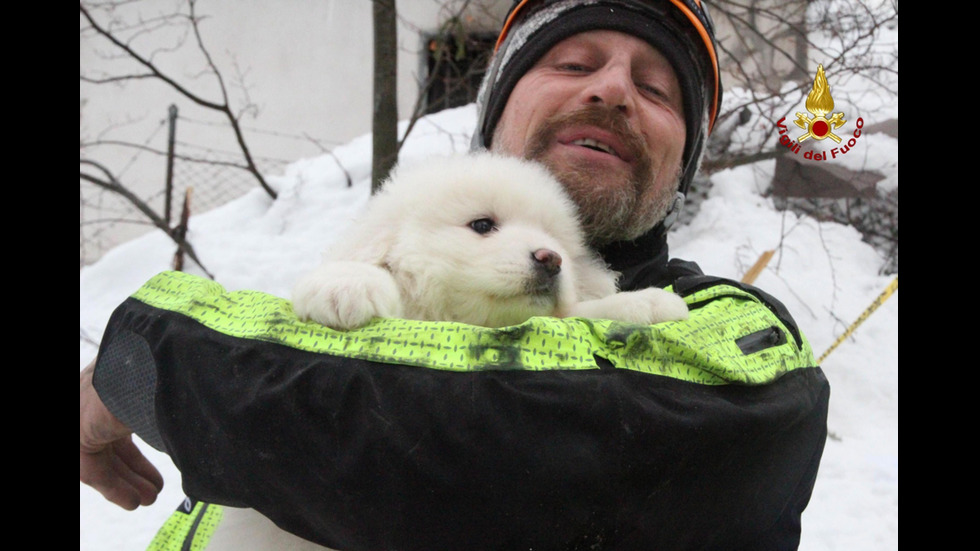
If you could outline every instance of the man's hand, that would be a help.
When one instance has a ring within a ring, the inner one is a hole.
[[[152,504],[163,487],[163,476],[143,455],[132,441],[132,431],[109,412],[97,394],[92,384],[94,361],[80,372],[80,481],[96,489],[109,501],[127,510],[133,510],[139,506]]]

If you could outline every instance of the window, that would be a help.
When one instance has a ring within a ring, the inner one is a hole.
[[[458,34],[446,33],[437,35],[430,35],[426,41],[426,71],[428,88],[422,91],[426,98],[425,114],[433,113],[449,108],[462,106],[475,101],[497,38],[495,33],[480,33]]]

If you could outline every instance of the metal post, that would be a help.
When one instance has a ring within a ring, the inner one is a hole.
[[[178,110],[176,106],[172,104],[168,109],[169,121],[168,146],[166,175],[165,190],[165,220],[169,228],[171,221],[171,207],[173,187],[173,166],[175,150],[175,128]]]

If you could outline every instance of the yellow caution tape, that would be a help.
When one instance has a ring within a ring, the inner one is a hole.
[[[882,304],[898,289],[898,278],[896,277],[886,288],[859,317],[855,322],[851,324],[848,328],[818,360],[816,364],[820,365],[823,361],[838,345],[855,331],[858,326],[862,323]]]

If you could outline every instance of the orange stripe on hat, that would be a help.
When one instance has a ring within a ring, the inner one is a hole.
[[[514,19],[524,6],[530,0],[522,0],[518,6],[512,10],[509,16],[503,25],[494,48],[494,52],[496,53],[507,34]]]
[[[708,51],[714,71],[714,96],[712,104],[712,110],[709,121],[709,134],[713,126],[717,115],[718,107],[719,85],[720,81],[719,74],[719,66],[713,42],[707,30],[696,15],[685,5],[679,0],[670,0],[680,11],[686,15],[700,35]],[[700,9],[701,7],[700,0],[694,0]]]

